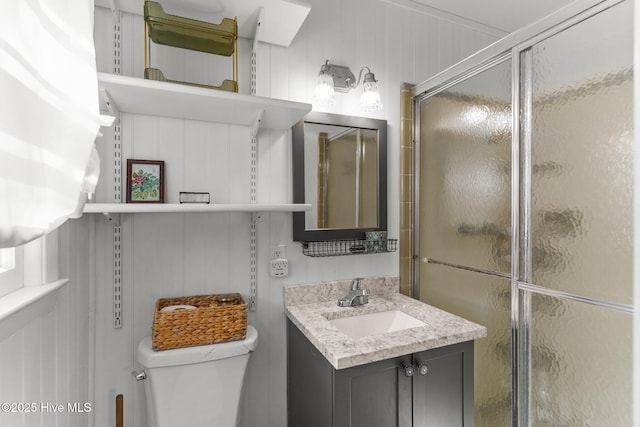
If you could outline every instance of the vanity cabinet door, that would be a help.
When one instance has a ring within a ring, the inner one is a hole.
[[[287,319],[287,357],[288,427],[412,427],[412,378],[405,375],[404,366],[411,366],[411,355],[404,356],[350,368],[336,370],[292,322]]]
[[[332,405],[333,397],[333,376],[334,368],[315,347],[291,321],[287,318],[287,392],[288,414],[288,427],[333,427],[333,410]]]
[[[416,368],[413,384],[413,427],[473,427],[474,423],[473,411],[474,409],[473,396],[473,341],[463,343],[413,354],[413,363]]]
[[[473,341],[458,344],[344,369],[336,370],[292,322],[287,319],[287,357],[288,427],[473,427]],[[409,366],[414,372],[406,371]]]
[[[404,366],[410,366],[411,355],[394,358],[346,369],[334,370],[334,427],[411,427],[412,379],[405,374]]]

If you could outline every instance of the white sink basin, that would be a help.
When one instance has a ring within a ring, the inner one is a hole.
[[[390,311],[380,312],[330,320],[328,321],[341,332],[351,337],[356,338],[387,333],[417,327],[425,326],[427,324],[398,310],[392,310]]]

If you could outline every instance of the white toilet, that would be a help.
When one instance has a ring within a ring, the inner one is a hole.
[[[251,352],[256,349],[258,336],[256,329],[249,324],[245,339],[225,343],[159,351],[153,351],[151,337],[144,338],[138,345],[138,362],[144,367],[148,423],[148,427],[236,427],[237,423],[239,406],[246,368]]]

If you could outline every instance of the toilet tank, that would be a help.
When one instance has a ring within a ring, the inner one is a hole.
[[[146,375],[144,382],[147,405],[148,427],[236,427],[239,407],[246,368],[250,353],[256,349],[258,335],[256,329],[249,324],[245,339],[226,343],[160,351],[152,350],[151,337],[147,337],[141,341],[138,347],[138,361],[144,368]]]

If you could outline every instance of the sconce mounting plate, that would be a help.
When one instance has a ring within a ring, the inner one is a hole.
[[[331,64],[327,64],[329,68],[328,72],[330,73],[333,79],[334,85],[334,90],[338,92],[346,93],[356,86],[356,79],[354,75],[348,67]]]

